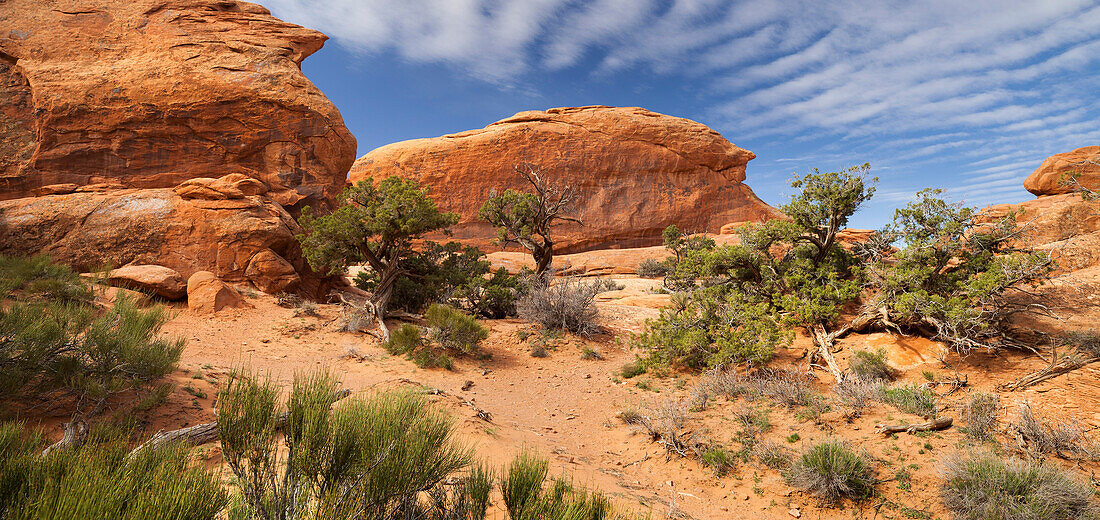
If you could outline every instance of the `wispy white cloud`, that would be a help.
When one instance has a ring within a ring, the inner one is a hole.
[[[633,71],[689,78],[702,98],[711,100],[696,116],[734,139],[778,139],[798,144],[830,137],[815,156],[873,156],[889,171],[906,172],[948,154],[959,159],[954,193],[976,200],[1002,194],[1012,182],[1018,183],[1045,155],[1100,141],[1100,106],[1096,86],[1100,56],[1100,7],[1095,0],[832,0],[591,0],[268,0],[264,2],[280,17],[327,32],[340,44],[363,53],[391,52],[415,62],[446,63],[459,71],[501,86],[523,85],[531,72],[610,74]]]

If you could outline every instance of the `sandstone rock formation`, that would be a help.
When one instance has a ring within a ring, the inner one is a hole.
[[[305,204],[328,206],[346,183],[346,173],[354,159],[355,142],[336,109],[300,72],[299,62],[323,46],[324,34],[280,21],[259,5],[227,0],[8,0],[0,11],[0,250],[7,254],[47,253],[80,269],[134,263],[161,265],[187,276],[205,269],[229,281],[250,281],[266,291],[318,290],[329,282],[308,270],[293,235],[301,231],[290,216]]]
[[[190,276],[187,283],[187,293],[188,307],[191,312],[197,314],[211,314],[225,308],[251,307],[237,291],[218,278],[215,274],[207,271],[199,271]]]
[[[398,142],[373,150],[356,161],[348,177],[353,183],[368,178],[380,179],[392,175],[415,178],[432,188],[432,196],[444,210],[459,212],[462,221],[453,229],[455,239],[489,248],[496,231],[476,218],[477,210],[493,190],[502,191],[509,188],[530,190],[512,169],[524,160],[538,165],[558,181],[575,185],[581,193],[577,215],[583,223],[558,226],[558,251],[566,253],[601,248],[637,247],[661,244],[661,230],[673,223],[686,230],[717,232],[722,225],[736,221],[763,220],[780,214],[758,198],[744,182],[746,165],[755,155],[730,143],[715,131],[694,121],[655,113],[641,108],[594,106],[522,112],[481,129],[433,138]]]
[[[1087,146],[1069,152],[1057,154],[1049,157],[1024,181],[1024,187],[1032,193],[1040,196],[1065,194],[1073,191],[1073,187],[1065,183],[1069,174],[1073,173],[1077,175],[1077,180],[1083,187],[1094,190],[1100,189],[1100,146]]]
[[[233,172],[264,181],[273,200],[293,211],[305,204],[324,204],[343,188],[346,173],[354,158],[355,142],[334,105],[300,72],[299,62],[322,47],[326,37],[321,33],[280,21],[259,5],[229,0],[8,0],[0,10],[0,181],[0,199],[29,197],[40,187],[62,184],[109,184],[137,188],[170,188],[192,177],[218,178]]]
[[[152,293],[169,300],[178,300],[186,297],[186,285],[182,276],[175,270],[157,265],[130,265],[109,271],[107,281],[111,286],[133,289],[148,293]]]
[[[322,281],[307,268],[295,237],[302,229],[279,204],[260,196],[248,196],[237,199],[185,199],[172,189],[128,189],[100,192],[81,192],[0,201],[0,254],[44,253],[85,272],[103,265],[154,264],[174,269],[185,278],[198,271],[207,270],[228,281],[250,281],[263,290],[294,290],[301,281],[298,272],[310,275],[307,290],[315,290]]]

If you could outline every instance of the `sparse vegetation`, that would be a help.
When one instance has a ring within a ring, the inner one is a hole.
[[[104,310],[92,303],[92,289],[88,282],[66,266],[56,264],[46,257],[20,258],[0,256],[0,287],[9,303],[0,307],[0,400],[27,399],[63,399],[72,410],[76,424],[100,414],[110,396],[123,391],[145,389],[149,384],[174,370],[177,365],[184,342],[160,337],[160,330],[170,317],[160,305],[144,310],[126,296],[118,297],[111,308]]]
[[[129,432],[95,426],[85,445],[54,451],[44,456],[40,453],[46,442],[35,432],[28,432],[22,423],[0,423],[0,517],[11,519],[110,518],[119,520],[158,518],[185,520],[212,520],[227,505],[227,495],[214,475],[190,462],[184,449],[174,446],[145,450],[131,458],[126,457],[129,447],[126,441]]]
[[[928,418],[934,418],[938,411],[937,398],[934,392],[921,386],[912,385],[889,388],[882,388],[880,399],[885,403],[893,406],[902,411]]]
[[[963,410],[963,415],[967,423],[967,435],[976,440],[983,441],[991,439],[996,432],[1000,419],[1000,396],[993,394],[978,393],[971,396]]]
[[[826,441],[810,448],[797,459],[784,474],[790,484],[831,502],[844,498],[857,500],[872,496],[877,481],[869,462],[862,456],[854,452],[839,441]]]
[[[940,491],[944,505],[959,518],[974,520],[1045,520],[1096,519],[1099,514],[1091,488],[1057,467],[1040,463],[1000,459],[988,453],[979,453],[966,456],[953,455],[942,462],[944,483]]]
[[[845,417],[850,420],[860,417],[864,412],[882,393],[881,384],[875,380],[869,380],[861,378],[846,378],[834,384],[833,393],[838,403],[846,410]]]
[[[669,272],[671,268],[671,262],[667,261],[660,261],[651,258],[647,258],[640,263],[636,269],[636,273],[639,277],[648,278],[658,278],[666,276]]]
[[[478,217],[498,228],[498,241],[502,246],[513,242],[528,250],[536,263],[535,276],[541,279],[551,266],[554,253],[552,226],[565,222],[581,222],[570,214],[578,196],[576,187],[556,184],[542,168],[529,162],[513,166],[514,171],[534,189],[534,193],[507,190],[502,194],[492,194],[479,210]]]
[[[704,465],[710,468],[714,473],[716,477],[720,477],[725,476],[728,471],[734,466],[734,459],[730,452],[723,448],[719,447],[712,447],[704,452],[702,456],[702,461]]]
[[[518,300],[517,307],[519,315],[524,320],[542,325],[545,329],[563,330],[582,335],[591,335],[600,332],[599,312],[594,303],[596,295],[606,288],[600,281],[589,281],[576,278],[565,278],[552,283],[548,280],[545,284],[537,284]]]
[[[873,353],[862,350],[858,350],[853,353],[849,366],[849,371],[859,378],[866,381],[888,381],[893,380],[896,376],[896,371],[887,364],[885,350],[880,349]]]
[[[587,345],[582,347],[581,352],[581,358],[587,360],[601,360],[605,358],[599,351],[592,347]]]
[[[1019,405],[1016,419],[1011,427],[1026,444],[1027,448],[1036,454],[1055,454],[1059,456],[1066,456],[1082,458],[1094,458],[1100,455],[1100,451],[1097,447],[1080,428],[1069,422],[1060,420],[1052,424],[1033,411],[1029,403],[1024,402]]]
[[[488,337],[489,331],[474,318],[457,309],[446,305],[432,304],[425,315],[426,322],[431,328],[431,334],[433,339],[446,349],[468,355],[476,352],[481,342]]]
[[[645,363],[639,359],[634,359],[636,360],[624,364],[619,370],[619,374],[622,378],[627,379],[633,378],[646,372]]]

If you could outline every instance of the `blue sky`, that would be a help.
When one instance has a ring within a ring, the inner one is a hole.
[[[337,106],[359,143],[359,155],[390,142],[477,128],[522,110],[595,104],[637,106],[702,122],[759,157],[749,164],[746,183],[765,201],[777,206],[790,198],[790,176],[813,167],[830,170],[869,161],[880,180],[878,194],[852,222],[853,227],[879,227],[920,188],[946,188],[950,197],[977,206],[1030,199],[1020,183],[1048,155],[1100,142],[1100,0],[853,0],[831,1],[726,0],[261,0],[277,17],[325,32],[333,40],[303,64],[303,70]]]

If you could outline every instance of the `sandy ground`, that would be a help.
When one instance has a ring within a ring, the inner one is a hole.
[[[670,511],[682,518],[877,518],[948,518],[938,501],[938,460],[965,448],[958,407],[972,391],[986,391],[1045,365],[1041,359],[1015,354],[974,354],[964,359],[948,358],[968,380],[968,387],[944,399],[945,414],[955,417],[956,427],[923,436],[903,434],[888,438],[873,431],[879,423],[920,422],[919,418],[878,403],[861,418],[848,423],[837,408],[811,419],[773,403],[717,400],[707,408],[689,413],[688,430],[734,448],[735,412],[743,405],[766,409],[773,426],[764,437],[796,453],[816,441],[838,437],[874,458],[880,480],[878,495],[859,504],[826,504],[786,485],[780,473],[754,462],[742,463],[721,479],[693,458],[667,457],[663,448],[616,416],[625,409],[643,409],[663,399],[687,399],[695,377],[684,373],[662,378],[645,375],[623,381],[616,372],[637,354],[629,348],[631,332],[640,331],[646,319],[655,317],[669,296],[655,293],[660,282],[615,274],[624,289],[601,294],[599,303],[607,333],[590,338],[565,336],[550,342],[550,357],[536,359],[529,354],[530,343],[540,337],[534,327],[516,319],[484,321],[493,331],[483,347],[492,359],[459,359],[453,371],[420,369],[404,358],[388,355],[370,335],[339,332],[339,307],[318,304],[318,316],[300,316],[264,294],[251,299],[252,309],[223,311],[213,316],[193,316],[183,306],[162,333],[187,340],[179,370],[171,377],[177,386],[166,403],[142,417],[146,434],[213,420],[214,397],[220,380],[240,366],[263,373],[288,387],[295,374],[317,369],[333,370],[355,394],[390,388],[429,389],[430,399],[452,412],[462,439],[492,463],[502,464],[520,449],[532,449],[551,460],[553,470],[611,495],[617,503],[664,519]],[[1021,392],[1002,394],[1002,405],[1010,419],[1018,402],[1029,401],[1046,416],[1064,418],[1094,432],[1100,427],[1100,367],[1093,365]],[[923,381],[924,370],[946,378],[954,372],[937,359],[942,346],[917,338],[898,338],[882,333],[845,337],[839,359],[843,366],[851,350],[885,348],[906,381]],[[799,337],[791,348],[778,351],[773,367],[801,367],[809,342]],[[213,444],[201,449],[210,466],[217,467],[221,457]],[[583,346],[600,351],[603,360],[582,360]],[[819,373],[818,390],[827,395],[832,377]],[[1100,469],[1094,462],[1077,467],[1084,477]],[[897,477],[901,468],[912,475],[907,485]],[[489,421],[478,417],[479,409],[489,413]]]

